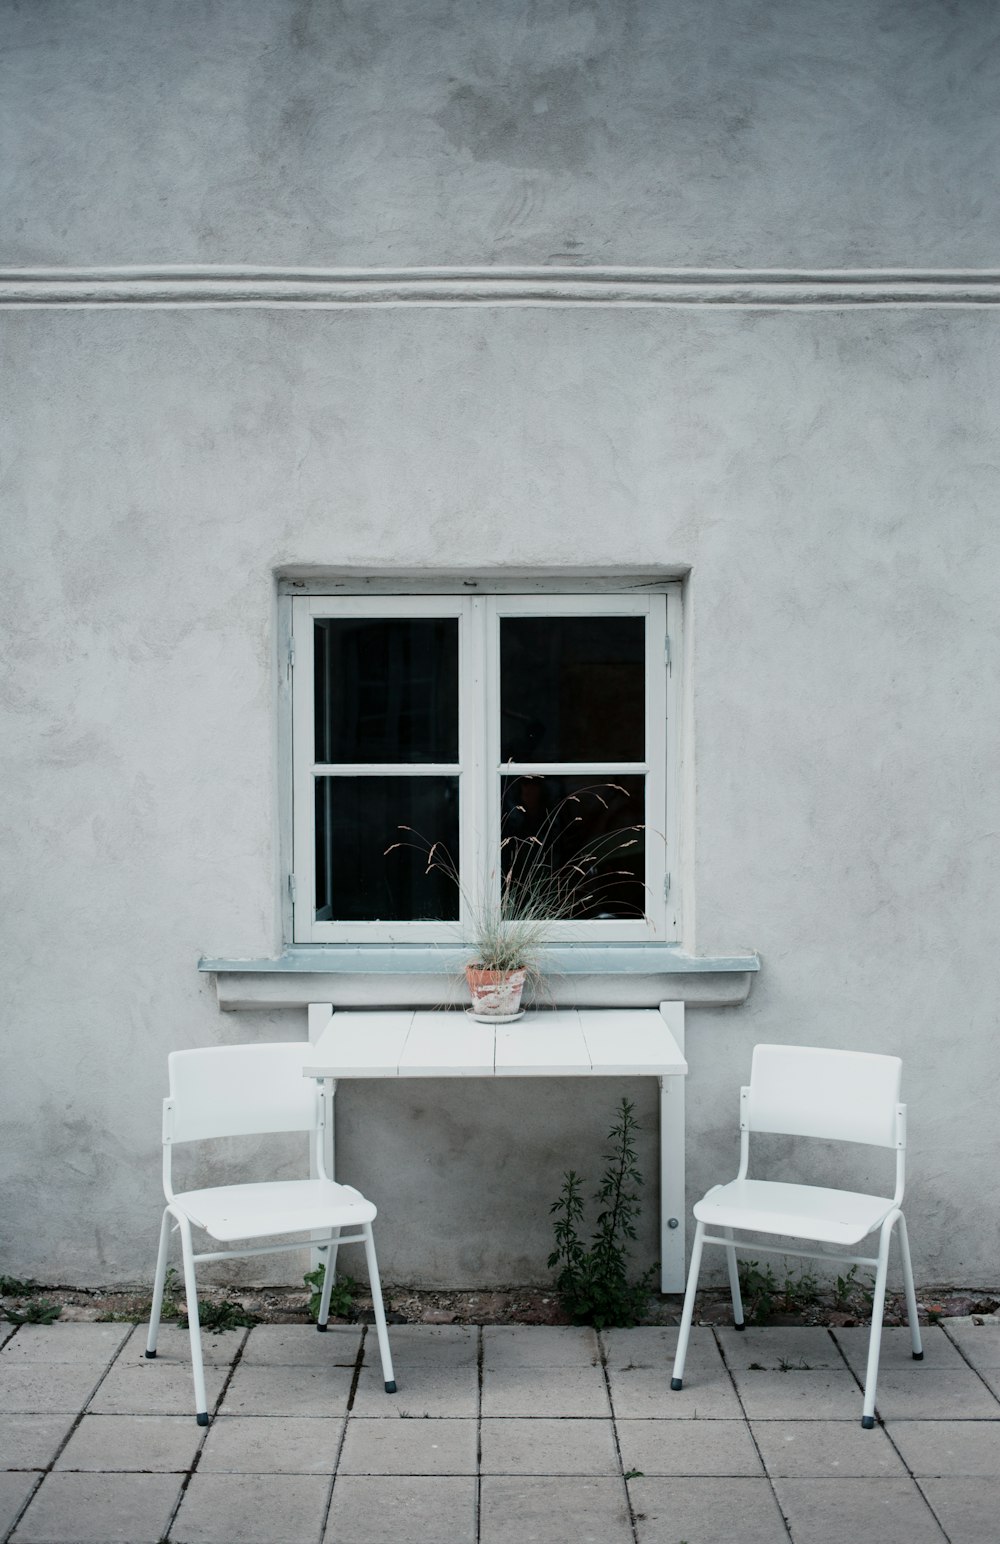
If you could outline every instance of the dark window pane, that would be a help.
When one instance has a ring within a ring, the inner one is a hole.
[[[457,617],[418,619],[316,619],[314,638],[316,761],[324,763],[453,763],[458,761],[458,621]]]
[[[501,759],[519,761],[643,761],[645,754],[645,619],[641,617],[550,617],[502,618],[500,637],[501,669]]]
[[[646,841],[643,776],[628,776],[606,781],[556,775],[530,777],[507,776],[502,779],[502,870],[505,887],[517,897],[525,897],[534,890],[544,897],[557,897],[557,904],[552,909],[569,918],[642,918],[648,909],[645,882]]]
[[[436,869],[426,875],[428,847],[440,841],[457,861],[459,850],[459,809],[458,778],[453,776],[316,778],[316,909],[319,920],[348,921],[403,920],[457,920],[460,911],[457,886]]]

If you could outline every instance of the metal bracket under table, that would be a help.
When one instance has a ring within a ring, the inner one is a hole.
[[[661,1292],[684,1291],[685,1247],[685,1168],[684,1079],[688,1069],[684,1054],[684,1003],[671,1001],[652,1009],[561,1009],[528,1011],[517,1023],[493,1026],[472,1020],[459,1011],[334,1011],[331,1004],[309,1005],[310,1050],[306,1054],[303,1075],[330,1082],[333,1095],[339,1079],[471,1077],[657,1077],[660,1095],[660,1230]],[[330,1172],[333,1176],[333,1097],[330,1101]]]

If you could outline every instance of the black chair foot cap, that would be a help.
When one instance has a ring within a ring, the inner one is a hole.
[[[145,1350],[145,1357],[148,1359],[155,1359],[157,1355],[156,1350]]]
[[[745,1331],[746,1327],[745,1321],[737,1322],[734,1321],[733,1328],[737,1331]]]
[[[386,1381],[384,1386],[386,1393],[392,1394],[397,1392],[397,1386],[395,1381]]]
[[[209,1417],[207,1412],[199,1412],[196,1416],[196,1421],[199,1426],[206,1427],[209,1425]]]
[[[912,1352],[912,1359],[919,1361],[924,1359],[924,1354],[923,1350]]]
[[[863,1429],[869,1430],[875,1428],[875,1418],[872,1416],[863,1416],[861,1424]]]
[[[318,1332],[322,1333],[326,1333],[328,1328],[327,1323],[317,1323],[316,1328]]]
[[[672,1391],[678,1391],[682,1389],[683,1385],[683,1380],[680,1378],[671,1378],[670,1386]]]

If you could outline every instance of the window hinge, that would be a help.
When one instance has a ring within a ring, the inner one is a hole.
[[[297,898],[297,889],[296,878],[294,874],[290,873],[287,879],[287,887],[290,900],[294,904]]]
[[[295,662],[295,637],[290,635],[288,640],[287,657],[287,661],[289,670],[293,669]]]
[[[664,661],[668,668],[668,673],[672,673],[671,642],[669,633],[664,636]]]
[[[671,876],[668,871],[664,876],[664,896],[665,898],[669,896],[671,885]]]

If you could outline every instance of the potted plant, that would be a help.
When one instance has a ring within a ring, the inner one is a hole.
[[[464,882],[454,859],[444,843],[431,842],[408,827],[399,827],[414,840],[392,845],[412,845],[426,853],[426,872],[443,872],[456,886],[464,898],[470,959],[465,970],[474,1017],[498,1021],[519,1017],[522,992],[527,982],[536,986],[541,977],[544,948],[552,936],[552,924],[597,915],[612,902],[617,885],[634,885],[638,879],[633,869],[608,866],[627,849],[638,847],[644,826],[631,825],[592,830],[582,845],[574,829],[595,823],[580,812],[594,801],[607,813],[616,794],[626,794],[615,783],[585,787],[563,796],[549,811],[532,820],[523,802],[512,802],[504,813],[498,862],[472,892]],[[545,781],[540,775],[530,780],[531,785]]]

